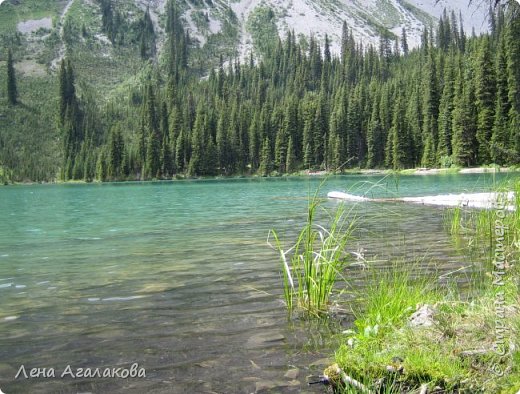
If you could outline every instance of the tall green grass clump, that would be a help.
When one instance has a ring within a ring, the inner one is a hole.
[[[447,210],[444,216],[444,222],[445,226],[456,242],[460,243],[461,237],[465,239],[467,248],[472,249],[478,248],[488,251],[492,259],[493,245],[496,240],[495,230],[496,220],[500,220],[507,230],[504,235],[505,252],[510,260],[515,260],[519,257],[520,243],[520,180],[503,184],[496,187],[495,192],[500,200],[507,201],[505,205],[508,207],[507,214],[502,218],[498,218],[494,206],[490,209],[467,209],[460,207],[451,208]],[[513,191],[513,198],[507,193]]]
[[[401,325],[415,310],[417,305],[423,303],[434,303],[441,299],[434,280],[419,268],[415,262],[411,264],[403,264],[400,268],[395,264],[391,267],[381,272],[372,272],[372,276],[369,280],[366,287],[358,295],[358,304],[364,306],[353,311],[356,317],[355,325],[363,338],[371,333],[381,333],[389,328]]]
[[[338,205],[337,209],[332,213],[323,208],[316,192],[309,202],[306,222],[298,235],[294,244],[287,249],[283,246],[276,231],[271,229],[270,234],[274,240],[274,248],[279,252],[282,268],[284,295],[286,305],[289,311],[299,308],[314,316],[321,316],[327,312],[330,302],[330,297],[337,279],[348,263],[348,257],[345,251],[347,245],[352,236],[356,220],[350,216],[352,210],[347,210],[343,204]],[[323,210],[330,223],[325,227],[317,223],[317,214]]]
[[[460,206],[453,208],[450,212],[450,216],[448,220],[449,221],[450,229],[450,233],[453,234],[459,234],[461,230],[462,224],[462,208]]]

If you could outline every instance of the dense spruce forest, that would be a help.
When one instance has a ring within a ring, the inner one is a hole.
[[[168,2],[166,26],[167,42],[160,58],[157,54],[154,28],[147,11],[137,25],[128,26],[111,0],[101,0],[103,31],[114,45],[135,45],[147,72],[131,89],[121,90],[120,97],[110,100],[97,100],[76,78],[76,64],[67,56],[61,61],[55,85],[54,137],[60,149],[54,160],[52,170],[45,173],[35,164],[19,155],[3,155],[0,165],[9,170],[11,180],[52,180],[52,173],[56,179],[93,181],[168,179],[178,176],[204,176],[254,174],[263,176],[298,172],[302,170],[341,170],[351,168],[385,168],[442,167],[488,165],[519,165],[520,158],[520,20],[516,3],[490,10],[490,33],[478,37],[462,28],[461,16],[445,12],[437,26],[424,30],[420,47],[408,49],[406,30],[398,38],[388,32],[383,34],[378,49],[356,42],[348,26],[344,23],[340,56],[332,55],[328,38],[320,44],[313,36],[303,39],[290,32],[281,39],[270,26],[268,9],[261,22],[264,38],[247,61],[241,62],[235,57],[220,56],[220,63],[206,72],[180,16],[181,12],[175,1]],[[65,27],[71,36],[85,34],[82,28]]]

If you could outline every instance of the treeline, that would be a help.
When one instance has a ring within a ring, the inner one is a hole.
[[[357,43],[347,25],[343,26],[340,56],[332,56],[327,36],[322,47],[313,36],[303,43],[292,33],[269,48],[260,61],[251,58],[244,65],[235,59],[228,60],[202,80],[190,69],[190,37],[183,28],[179,9],[171,0],[167,6],[167,36],[165,62],[155,65],[156,71],[145,84],[131,93],[129,98],[103,107],[75,96],[73,64],[63,61],[60,73],[60,124],[63,158],[60,174],[63,180],[76,179],[94,180],[165,179],[178,175],[282,174],[305,169],[390,168],[469,166],[490,164],[513,165],[520,163],[520,24],[517,4],[491,11],[490,32],[479,37],[468,37],[458,16],[444,12],[437,28],[424,31],[420,47],[409,51],[405,29],[400,37],[383,36],[378,49]]]

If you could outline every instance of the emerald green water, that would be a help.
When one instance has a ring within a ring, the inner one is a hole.
[[[1,218],[0,233],[0,388],[6,393],[104,392],[167,393],[254,393],[257,382],[267,380],[277,385],[273,392],[320,392],[321,388],[307,385],[307,376],[320,373],[322,366],[309,367],[310,363],[333,353],[328,337],[339,328],[333,323],[321,328],[300,320],[288,321],[282,302],[277,254],[266,243],[268,231],[274,227],[288,240],[295,235],[305,217],[308,196],[322,181],[316,178],[288,178],[87,185],[37,185],[0,188]],[[442,208],[401,204],[357,203],[353,210],[359,216],[359,227],[350,251],[364,250],[366,256],[384,262],[393,257],[421,260],[426,268],[433,261],[447,271],[468,263],[454,249],[442,226]],[[329,178],[319,194],[339,190],[373,196],[434,194],[469,191],[486,191],[493,181],[492,175],[463,175],[383,177],[379,176],[344,176]],[[59,378],[66,366],[77,368],[129,367],[134,361],[147,370],[145,379],[80,378]],[[55,368],[56,378],[14,378],[22,364],[27,368]],[[350,268],[346,275],[354,286],[359,286],[359,268]],[[296,367],[301,369],[296,381],[283,376],[287,370]],[[340,202],[328,200],[325,205],[332,209]]]

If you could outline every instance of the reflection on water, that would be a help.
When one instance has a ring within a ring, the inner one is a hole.
[[[318,179],[289,178],[273,180],[232,180],[134,184],[35,186],[8,187],[0,189],[3,216],[0,227],[0,388],[7,393],[101,392],[200,393],[250,393],[259,388],[276,392],[320,392],[321,388],[306,385],[308,376],[319,374],[335,346],[333,337],[350,318],[319,325],[297,319],[288,322],[282,302],[277,254],[265,244],[269,229],[276,228],[284,239],[291,239],[297,232],[305,215],[307,197],[320,184]],[[360,224],[350,248],[384,264],[390,258],[418,261],[421,268],[445,272],[469,263],[455,251],[443,229],[442,209],[412,205],[364,203],[352,206]],[[332,177],[321,191],[343,190],[380,196],[398,193],[402,195],[423,195],[461,190],[480,191],[490,185],[491,176],[473,175],[384,178],[380,187],[370,187],[382,177]],[[146,370],[146,379],[58,378],[68,364],[73,368],[129,368],[134,361]],[[13,379],[22,363],[26,368],[55,368],[56,378]],[[351,268],[346,274],[352,287],[363,285],[361,268]],[[333,209],[338,201],[326,201],[325,205]]]

